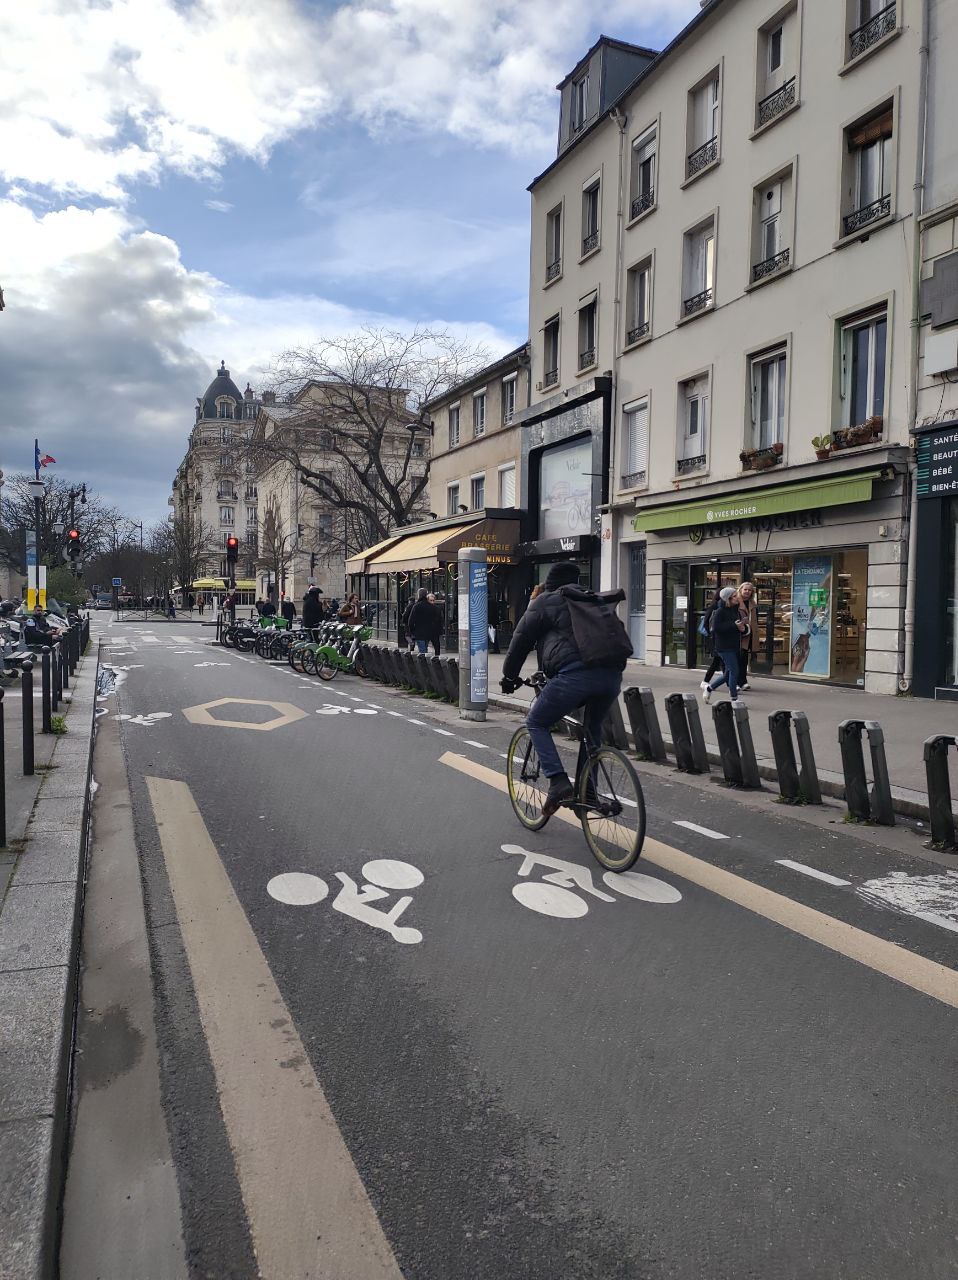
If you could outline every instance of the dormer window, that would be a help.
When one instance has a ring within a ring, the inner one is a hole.
[[[589,74],[587,74],[572,82],[571,91],[570,123],[572,132],[576,132],[582,129],[588,117]]]
[[[221,398],[217,400],[217,417],[220,419],[233,419],[234,415],[234,404],[231,398]]]

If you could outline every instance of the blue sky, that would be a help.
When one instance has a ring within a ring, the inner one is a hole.
[[[150,523],[165,518],[170,481],[183,452],[195,402],[223,357],[239,383],[260,384],[272,360],[285,348],[370,321],[401,328],[419,322],[449,326],[496,354],[521,342],[527,332],[528,183],[554,156],[557,104],[554,86],[600,33],[661,48],[698,9],[698,0],[613,0],[592,13],[575,0],[325,0],[33,0],[0,12],[0,72],[12,110],[0,116],[0,280],[8,306],[0,317],[0,466],[10,474],[28,465],[35,433],[66,477],[91,483],[119,506]]]

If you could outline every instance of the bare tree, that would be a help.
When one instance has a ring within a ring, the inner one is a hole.
[[[110,546],[111,534],[124,519],[116,509],[108,505],[96,493],[88,492],[86,504],[79,499],[80,485],[71,486],[69,481],[47,473],[43,478],[44,492],[40,506],[40,525],[38,533],[39,560],[51,567],[63,564],[61,553],[64,543],[64,533],[56,531],[55,526],[74,527],[80,534],[80,542],[86,556],[90,557]],[[21,474],[13,477],[4,484],[3,503],[3,533],[0,539],[0,557],[19,572],[25,572],[24,558],[25,554],[24,531],[35,526],[35,505],[29,486],[33,475]]]
[[[425,407],[432,399],[478,370],[489,359],[486,350],[465,344],[446,331],[419,327],[408,333],[365,327],[360,332],[282,353],[271,376],[281,400],[275,411],[277,429],[268,435],[258,428],[248,446],[259,471],[281,461],[295,468],[303,487],[315,493],[322,507],[339,514],[319,551],[326,556],[348,555],[385,538],[391,530],[424,515],[429,466],[429,424]]]
[[[279,504],[275,497],[271,497],[266,504],[261,522],[261,536],[259,542],[259,565],[270,572],[278,594],[283,575],[293,560],[292,539],[285,529]]]

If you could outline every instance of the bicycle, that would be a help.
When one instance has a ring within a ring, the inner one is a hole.
[[[627,871],[639,858],[645,837],[646,813],[643,791],[636,771],[623,752],[613,746],[595,743],[585,726],[571,716],[563,716],[563,723],[573,727],[584,748],[574,783],[574,798],[566,804],[578,815],[589,849],[601,866],[613,872]],[[529,830],[540,831],[549,819],[541,812],[548,784],[544,776],[540,777],[540,762],[527,727],[523,724],[514,733],[507,753],[507,776],[510,801],[518,819]],[[548,679],[537,671],[530,679],[518,681],[533,689],[536,698]]]

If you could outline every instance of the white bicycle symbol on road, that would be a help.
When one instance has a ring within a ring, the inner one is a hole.
[[[518,845],[505,844],[500,847],[504,853],[523,858],[518,873],[520,877],[528,878],[536,867],[550,868],[539,880],[526,880],[513,886],[512,895],[523,906],[539,914],[564,919],[581,918],[588,913],[589,903],[583,895],[608,903],[617,902],[616,896],[595,887],[591,872],[588,868],[546,854],[530,851]],[[619,873],[607,872],[602,877],[604,885],[625,897],[656,904],[673,904],[681,901],[682,894],[668,883],[643,873],[628,871]]]

